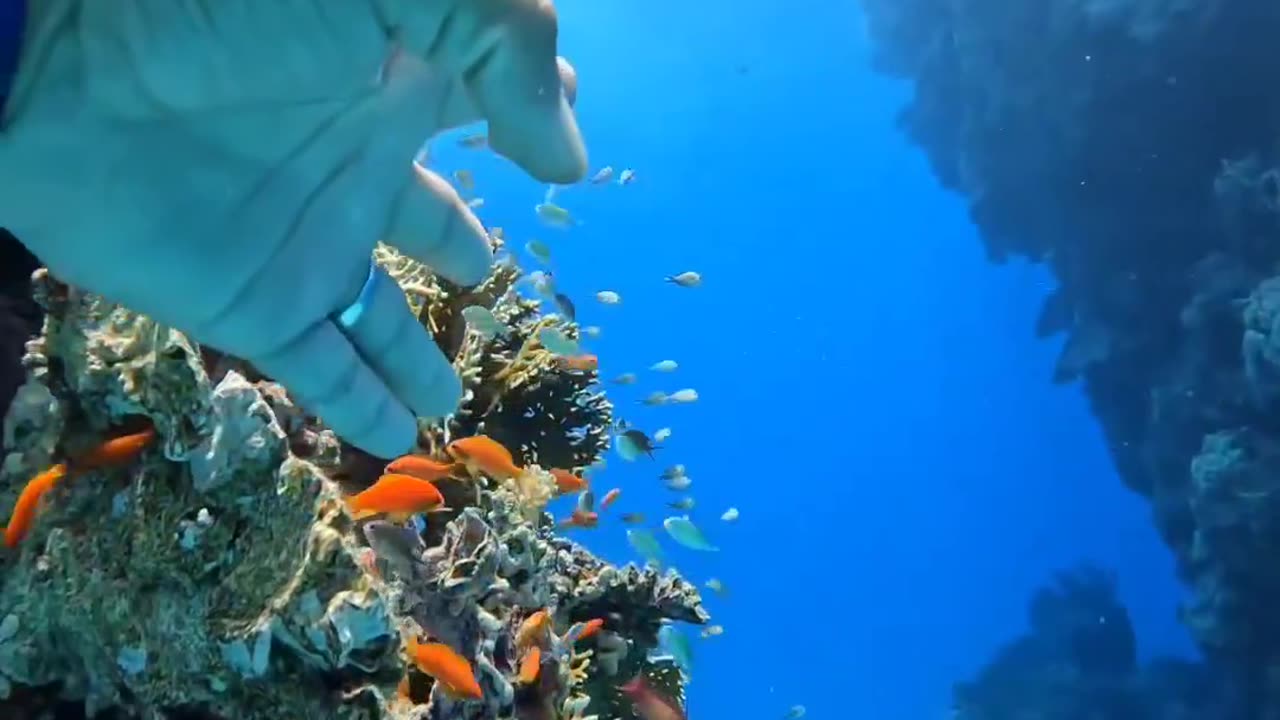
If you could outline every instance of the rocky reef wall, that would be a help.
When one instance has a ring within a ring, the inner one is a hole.
[[[1155,522],[1193,593],[1183,618],[1212,664],[1229,669],[1247,718],[1280,717],[1280,508],[1280,83],[1280,4],[1266,0],[863,0],[879,70],[911,81],[915,93],[899,118],[901,130],[926,153],[940,182],[965,198],[992,261],[1019,256],[1048,265],[1059,283],[1041,310],[1035,334],[1067,336],[1051,381],[1082,383],[1125,484],[1149,500]]]

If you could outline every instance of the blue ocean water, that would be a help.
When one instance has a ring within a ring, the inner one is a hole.
[[[697,505],[690,513],[722,551],[704,554],[665,544],[671,563],[699,585],[712,576],[724,580],[730,596],[704,595],[723,636],[704,640],[690,627],[696,653],[688,707],[690,718],[780,718],[793,704],[805,704],[812,719],[940,720],[949,717],[950,686],[976,672],[998,646],[1024,628],[1027,597],[1057,570],[1087,561],[1115,571],[1144,656],[1194,652],[1175,616],[1181,590],[1143,504],[1122,486],[1079,389],[1047,382],[1061,342],[1035,340],[1030,328],[1051,281],[1038,267],[989,264],[961,201],[939,188],[923,158],[893,127],[910,88],[873,73],[856,3],[806,0],[788,4],[605,0],[560,0],[561,48],[579,73],[578,115],[596,167],[635,168],[634,184],[567,187],[556,197],[582,224],[567,230],[542,226],[532,210],[546,191],[503,160],[439,139],[431,152],[436,167],[473,171],[485,223],[503,227],[513,248],[537,237],[552,248],[555,283],[577,303],[579,321],[604,330],[586,349],[599,355],[603,377],[636,371],[639,384],[610,390],[617,414],[645,431],[674,430],[655,461],[625,462],[614,453],[594,481],[598,490],[622,488],[618,511],[645,513],[655,525],[675,497],[656,477],[668,464],[686,464]],[[607,521],[578,538],[612,562],[636,560],[619,523]],[[646,407],[637,402],[651,391],[689,387],[701,395],[692,405]],[[702,272],[704,286],[685,290],[662,280],[684,269]],[[621,293],[621,305],[601,306],[592,296],[605,288]],[[649,373],[647,366],[667,358],[681,363],[674,374]],[[742,511],[735,525],[718,519],[731,504]]]

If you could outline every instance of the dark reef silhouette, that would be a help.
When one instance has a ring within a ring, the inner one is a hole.
[[[1232,718],[1280,718],[1280,365],[1280,82],[1280,4],[1270,0],[1116,0],[863,0],[878,70],[911,81],[916,92],[900,116],[901,128],[927,155],[940,182],[965,197],[992,261],[1018,256],[1048,265],[1059,285],[1045,302],[1035,332],[1043,337],[1065,332],[1067,339],[1051,379],[1060,383],[1081,381],[1125,484],[1149,500],[1157,528],[1176,557],[1180,574],[1192,592],[1182,616],[1214,672],[1238,700]],[[1169,665],[1161,671],[1172,677],[1193,670]],[[1179,687],[1185,682],[1169,680],[1156,686]]]

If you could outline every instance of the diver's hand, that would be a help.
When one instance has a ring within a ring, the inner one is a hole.
[[[422,142],[434,132],[477,119],[488,120],[490,145],[545,182],[568,183],[584,176],[585,152],[568,102],[576,84],[569,66],[556,58],[556,18],[549,0],[135,0],[125,3],[90,0],[48,0],[33,4],[20,71],[0,134],[0,223],[8,227],[62,279],[126,304],[221,350],[249,359],[355,445],[385,458],[409,451],[416,437],[414,415],[439,416],[455,409],[461,387],[450,366],[391,283],[383,282],[364,317],[345,333],[329,318],[354,301],[367,276],[370,251],[380,238],[463,285],[481,281],[492,261],[482,226],[446,182],[411,163]]]

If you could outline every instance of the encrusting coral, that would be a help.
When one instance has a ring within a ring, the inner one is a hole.
[[[662,620],[702,623],[708,619],[696,590],[674,573],[609,566],[555,533],[543,506],[558,490],[549,469],[575,470],[593,464],[607,447],[612,408],[589,371],[564,366],[534,339],[548,325],[576,338],[572,321],[539,313],[538,303],[518,296],[519,268],[505,260],[476,289],[455,287],[408,259],[380,247],[375,258],[402,284],[411,305],[465,380],[465,400],[453,417],[421,424],[421,453],[437,457],[455,439],[484,435],[509,450],[520,471],[515,477],[444,477],[436,482],[445,503],[419,526],[353,518],[345,497],[378,478],[358,468],[371,463],[291,402],[284,390],[238,361],[197,346],[180,333],[36,271],[34,294],[46,313],[44,330],[26,346],[26,379],[5,419],[0,501],[11,507],[28,480],[58,462],[77,468],[46,491],[33,522],[0,567],[0,712],[20,716],[55,702],[82,704],[87,717],[109,708],[119,717],[299,718],[303,717],[551,720],[634,716],[614,688],[638,673],[668,679],[663,688],[680,698],[679,673],[645,659]],[[75,464],[109,438],[153,427],[155,440],[108,464]],[[461,698],[432,659],[405,648],[440,647],[456,666],[473,673],[483,697]],[[468,329],[461,309],[474,305],[486,307],[508,330],[493,338]],[[549,620],[534,655],[515,641],[521,623],[546,608]]]

